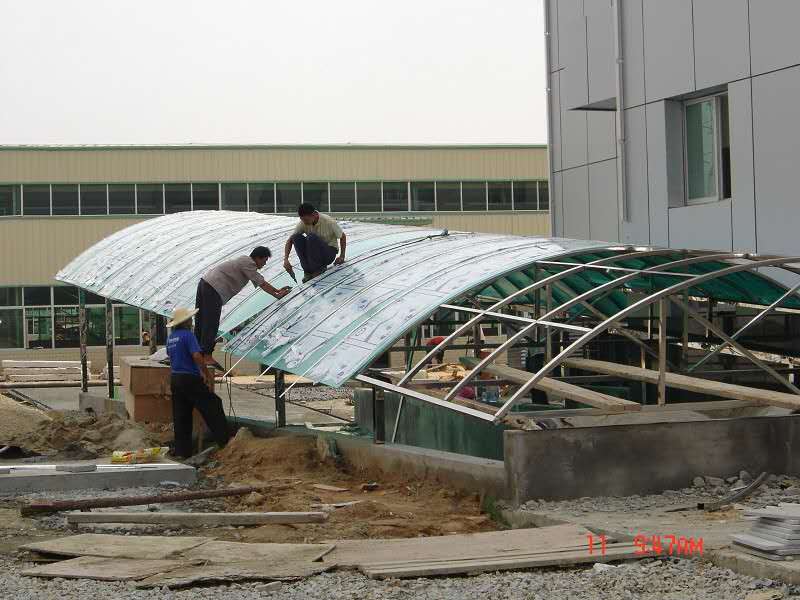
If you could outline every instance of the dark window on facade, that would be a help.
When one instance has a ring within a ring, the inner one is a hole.
[[[215,183],[192,184],[192,201],[194,210],[219,210],[219,186]]]
[[[383,182],[383,209],[385,212],[394,211],[408,211],[408,182]]]
[[[71,286],[53,286],[53,303],[56,305],[77,305],[79,302],[79,291],[77,287]]]
[[[548,181],[539,181],[538,184],[539,198],[539,202],[538,209],[543,211],[549,210],[549,186]]]
[[[462,182],[463,211],[486,211],[486,182]]]
[[[54,336],[56,348],[74,348],[80,346],[79,315],[79,311],[78,307],[59,307],[54,309]]]
[[[163,188],[161,184],[137,184],[136,190],[137,214],[164,214],[163,193]]]
[[[276,204],[278,213],[283,213],[296,214],[301,201],[301,191],[299,183],[278,183],[276,186]]]
[[[461,211],[460,182],[437,182],[436,186],[437,208],[438,211]]]
[[[103,215],[107,214],[106,184],[84,184],[80,186],[80,213],[83,215]]]
[[[23,188],[23,215],[33,215],[37,216],[50,214],[50,185],[25,185]]]
[[[50,287],[40,286],[36,287],[24,287],[24,302],[25,306],[51,306],[52,302],[51,303]]]
[[[434,182],[411,182],[411,207],[412,211],[435,211],[435,203]]]
[[[250,211],[265,213],[275,213],[275,206],[274,183],[251,183],[249,185]]]
[[[86,309],[87,315],[87,346],[105,346],[106,342],[105,329],[106,325],[105,314],[105,308],[97,307],[90,307]]]
[[[164,189],[165,211],[166,214],[188,211],[191,209],[191,196],[189,184],[165,184]]]
[[[513,184],[514,204],[514,208],[518,210],[538,210],[538,202],[537,181],[515,181]]]
[[[355,212],[355,182],[332,182],[330,185],[330,203],[332,212]]]
[[[52,308],[47,308],[29,308],[25,310],[25,319],[27,335],[27,348],[52,348]]]
[[[0,186],[0,216],[12,216],[21,214],[21,186],[17,185],[9,185],[7,186]]]
[[[357,206],[358,212],[381,212],[381,184],[377,182],[358,182],[356,187],[357,191]]]
[[[303,202],[312,204],[319,212],[327,212],[330,210],[328,200],[328,183],[321,183],[313,182],[311,183],[303,183]]]
[[[78,184],[57,184],[52,186],[52,215],[79,215],[79,209]]]
[[[132,184],[111,184],[108,191],[109,197],[109,214],[135,214],[135,186]]]
[[[22,306],[22,287],[0,287],[0,306]]]
[[[118,306],[114,308],[114,321],[115,343],[122,345],[139,345],[141,333],[138,308],[126,306]]]
[[[221,206],[223,210],[240,211],[247,211],[247,188],[245,183],[229,183],[221,185],[222,198],[221,199]]]
[[[488,206],[489,210],[512,210],[511,182],[488,182]]]
[[[23,323],[23,313],[22,309],[0,309],[0,348],[20,348],[24,347]]]

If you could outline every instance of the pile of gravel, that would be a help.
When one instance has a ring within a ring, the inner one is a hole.
[[[171,592],[167,590],[136,590],[132,584],[59,579],[44,580],[21,577],[19,572],[28,566],[0,559],[0,587],[6,596],[25,600],[43,598],[113,598],[123,600],[191,599],[242,600],[265,598],[278,598],[287,600],[370,599],[411,599],[462,600],[511,599],[548,600],[555,598],[567,598],[579,600],[618,600],[634,598],[645,600],[744,600],[752,591],[769,589],[782,594],[784,598],[800,595],[800,587],[786,586],[770,580],[756,580],[694,560],[680,559],[657,560],[649,559],[613,567],[486,574],[474,577],[376,581],[354,572],[336,572],[324,574],[294,583],[279,584],[258,583],[223,586],[200,587]]]

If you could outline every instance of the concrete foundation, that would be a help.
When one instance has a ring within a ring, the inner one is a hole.
[[[508,497],[516,506],[531,499],[557,500],[587,496],[618,496],[653,493],[690,486],[694,477],[708,475],[725,477],[744,469],[752,473],[762,472],[796,474],[800,473],[800,462],[792,451],[800,442],[800,420],[797,416],[744,418],[676,423],[667,423],[537,431],[505,431],[505,465],[509,484]]]
[[[111,399],[105,396],[100,396],[87,392],[79,392],[79,410],[83,412],[89,412],[98,415],[110,413],[115,413],[122,417],[127,419],[128,415],[123,401]]]
[[[34,492],[86,489],[108,489],[124,487],[153,486],[165,481],[175,482],[188,485],[196,482],[196,470],[192,467],[178,463],[168,462],[168,466],[148,468],[144,465],[139,468],[110,469],[104,470],[101,465],[109,463],[98,463],[98,471],[80,473],[58,472],[54,470],[40,470],[0,474],[0,494],[24,494]],[[71,461],[67,464],[93,464],[97,461]]]

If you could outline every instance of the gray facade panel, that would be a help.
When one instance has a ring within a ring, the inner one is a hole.
[[[588,87],[589,103],[605,100],[616,96],[615,56],[613,19],[614,13],[609,0],[585,0],[585,8],[587,35],[588,74]]]
[[[650,212],[648,196],[646,131],[645,110],[643,106],[625,110],[626,139],[627,202],[629,211],[629,221],[621,224],[621,242],[650,244],[649,229]]]
[[[617,188],[617,179],[616,160],[610,160],[599,163],[589,165],[589,211],[590,239],[614,242],[619,242],[619,228]]]
[[[561,126],[562,142],[561,146],[562,160],[562,169],[567,169],[586,164],[588,160],[587,119],[587,111],[571,110],[562,109],[561,114]]]
[[[800,3],[795,0],[752,0],[750,8],[750,35],[752,70],[753,75],[759,74],[800,63],[800,37],[797,30],[800,19]]]
[[[748,0],[693,0],[695,66],[696,70],[696,88],[703,89],[747,77],[750,71],[750,59],[748,21]],[[724,27],[720,22],[724,14]]]
[[[562,139],[561,122],[560,99],[560,72],[555,72],[550,75],[549,122],[552,131],[551,140],[551,157],[552,163],[551,167],[553,171],[560,171],[562,168]]]
[[[756,231],[759,253],[798,254],[797,238],[800,227],[800,203],[797,192],[798,154],[798,140],[800,136],[800,122],[797,118],[797,107],[800,102],[800,66],[753,78],[754,150],[755,160],[756,208]]]
[[[580,239],[591,239],[589,222],[590,214],[589,209],[588,168],[584,166],[562,172],[563,216],[565,237]]]
[[[551,210],[553,214],[554,227],[553,228],[553,235],[556,237],[564,237],[563,199],[562,186],[562,173],[553,173],[551,179]]]
[[[562,69],[561,74],[561,106],[567,109],[583,106],[588,103],[588,85],[586,35],[586,21],[583,11],[583,0],[559,0],[559,40],[569,40],[569,44],[560,44],[559,52]]]
[[[669,246],[679,248],[686,248],[731,251],[733,246],[729,224],[731,217],[731,200],[669,209],[670,233]]]
[[[731,83],[728,87],[731,146],[732,210],[732,245],[734,250],[756,252],[757,248],[755,228],[755,198],[753,160],[753,130],[751,92],[751,79]]]
[[[686,93],[694,90],[694,63],[692,21],[692,0],[643,0],[646,82],[646,98],[648,102]]]
[[[547,41],[550,46],[550,65],[547,65],[548,72],[554,72],[560,69],[558,25],[558,1],[547,0],[547,4],[549,9],[549,20],[547,27],[549,34]]]
[[[609,159],[616,156],[616,131],[615,112],[597,111],[587,111],[588,143],[588,162],[593,163]]]
[[[650,213],[650,244],[665,246],[669,245],[669,222],[668,218],[669,198],[669,180],[667,168],[667,124],[665,110],[665,102],[657,102],[646,106],[647,150],[647,173]]]
[[[644,41],[643,34],[643,13],[642,0],[625,0],[621,3],[622,19],[623,57],[623,87],[625,107],[642,105],[645,101]]]

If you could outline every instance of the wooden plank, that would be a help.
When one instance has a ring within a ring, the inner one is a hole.
[[[121,559],[87,556],[77,558],[44,565],[23,571],[22,575],[31,577],[77,579],[88,579],[102,581],[130,581],[139,580],[176,569],[184,565],[181,560],[153,560]]]
[[[419,538],[363,540],[335,540],[336,547],[330,555],[330,560],[345,568],[358,568],[361,564],[402,560],[436,560],[446,556],[452,559],[506,553],[536,552],[557,547],[572,547],[587,543],[590,531],[579,525],[569,523],[565,524],[532,529],[524,529]]]
[[[189,527],[227,526],[277,524],[308,523],[319,523],[327,521],[327,512],[263,512],[217,513],[163,512],[138,512],[108,511],[106,512],[80,512],[67,514],[67,520],[70,524],[93,523],[123,523],[166,524]]]
[[[2,360],[2,369],[11,368],[31,368],[66,367],[76,367],[80,368],[81,364],[80,361],[42,361],[32,360],[28,361],[22,360]]]
[[[80,381],[81,377],[80,372],[71,374],[67,373],[61,374],[24,375],[6,375],[6,379],[11,382],[37,382],[41,381],[45,382],[50,381]]]
[[[795,410],[800,408],[800,396],[782,392],[761,389],[715,381],[674,373],[666,373],[665,382],[667,386],[698,393],[726,398],[751,402],[760,405],[768,405]],[[603,374],[619,376],[623,378],[658,385],[658,371],[603,361],[584,359],[568,359],[564,361],[565,366]]]
[[[210,583],[256,581],[262,580],[290,581],[312,576],[324,572],[333,568],[336,564],[330,563],[303,561],[292,561],[273,563],[269,563],[262,560],[252,560],[240,562],[212,564],[184,567],[145,579],[136,584],[136,588],[151,588],[156,587],[179,588],[204,583]]]
[[[350,491],[349,488],[345,488],[323,484],[314,484],[310,487],[321,491],[332,492],[345,492]]]
[[[496,556],[459,561],[433,561],[429,563],[406,565],[400,564],[373,569],[367,564],[361,570],[367,576],[378,579],[389,578],[410,578],[485,572],[505,570],[513,570],[592,563],[604,563],[645,557],[639,548],[633,545],[608,545],[604,554],[597,551],[590,554],[587,547],[577,550],[558,551],[526,556],[522,555]]]
[[[80,367],[57,367],[53,368],[7,368],[3,369],[5,376],[14,375],[31,375],[54,374],[69,374],[76,373],[80,375],[81,371]]]
[[[641,413],[663,413],[679,411],[694,412],[733,410],[763,405],[748,401],[732,400],[718,400],[705,402],[679,402],[663,405],[644,405],[641,409]],[[583,409],[567,409],[524,411],[512,413],[516,415],[530,417],[584,417],[603,416],[611,413],[601,409],[585,408]]]
[[[537,383],[535,387],[550,394],[553,394],[574,400],[593,407],[602,409],[612,413],[642,410],[639,403],[618,398],[598,392],[582,388],[573,384],[545,377]],[[502,365],[488,364],[482,371],[521,385],[527,383],[534,374]],[[477,359],[465,357],[459,360],[473,369],[478,363]]]
[[[95,534],[83,534],[45,541],[36,541],[20,547],[24,550],[66,556],[92,556],[112,558],[147,559],[166,559],[210,541],[211,538],[180,536],[169,537],[155,536],[134,536]]]
[[[331,553],[336,546],[332,544],[295,544],[273,543],[252,543],[217,541],[212,541],[186,551],[182,555],[185,559],[196,561],[197,560],[210,563],[224,563],[254,560],[262,560],[267,562],[292,561],[307,561],[314,562]]]

